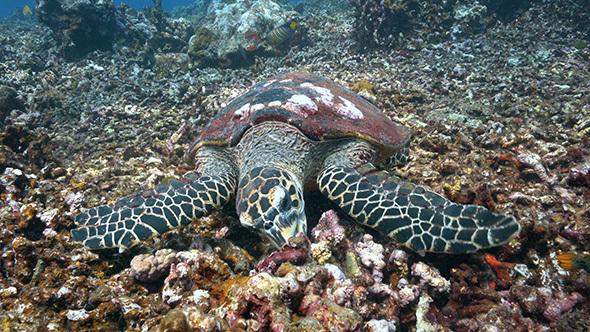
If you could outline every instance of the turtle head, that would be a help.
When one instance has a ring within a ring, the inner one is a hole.
[[[301,182],[288,172],[277,168],[257,167],[249,171],[239,182],[236,200],[236,209],[242,225],[255,229],[272,243],[276,247],[280,249],[290,237],[294,237],[300,232],[307,233],[307,224],[304,209],[303,192]]]

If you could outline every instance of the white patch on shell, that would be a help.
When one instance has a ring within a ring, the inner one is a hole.
[[[247,103],[234,112],[234,117],[239,117],[243,119],[247,117],[251,114],[255,112],[264,108],[266,106],[263,104],[256,104],[251,106],[250,103]]]
[[[244,116],[244,114],[247,114],[250,110],[250,103],[247,103],[234,112],[234,115],[240,117]]]
[[[287,110],[296,113],[304,117],[307,117],[314,114],[318,112],[318,108],[316,104],[312,99],[307,96],[298,94],[292,96],[281,106]]]
[[[265,108],[265,105],[263,104],[257,104],[253,105],[250,109],[251,114],[252,113]]]
[[[276,82],[276,80],[271,80],[267,81],[264,85],[263,83],[263,87],[266,87]]]
[[[268,107],[272,108],[275,107],[280,107],[282,103],[281,101],[277,100],[275,101],[273,101],[268,104]]]
[[[340,96],[338,98],[342,101],[344,105],[343,105],[336,107],[337,112],[342,115],[349,118],[354,119],[363,119],[363,114],[353,103],[346,99]]]
[[[307,88],[316,92],[320,94],[319,100],[323,103],[328,106],[333,106],[333,100],[334,96],[330,90],[322,87],[316,86],[310,83],[302,83],[301,86]]]

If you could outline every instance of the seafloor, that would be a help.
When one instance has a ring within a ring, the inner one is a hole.
[[[0,223],[0,331],[531,331],[590,331],[590,279],[583,267],[565,271],[557,262],[558,253],[588,254],[590,247],[590,63],[588,2],[538,1],[472,31],[453,36],[425,27],[395,37],[397,41],[384,48],[359,46],[357,18],[352,7],[324,4],[321,8],[307,7],[300,24],[306,35],[273,56],[257,57],[253,64],[240,68],[201,68],[181,64],[161,70],[142,60],[133,48],[94,52],[65,60],[51,31],[28,15],[15,15],[0,22],[0,106],[3,111],[0,127]],[[74,216],[83,209],[117,199],[172,176],[179,177],[187,170],[182,154],[208,121],[254,82],[285,71],[312,72],[334,80],[360,93],[393,118],[412,128],[411,162],[391,172],[409,181],[429,187],[456,202],[481,204],[499,213],[513,214],[522,225],[522,233],[508,245],[469,255],[427,254],[423,257],[370,230],[356,226],[342,214],[327,213],[315,229],[322,213],[333,208],[316,194],[309,193],[310,243],[299,243],[276,254],[260,237],[239,225],[232,206],[122,253],[111,251],[92,252],[70,239]]]

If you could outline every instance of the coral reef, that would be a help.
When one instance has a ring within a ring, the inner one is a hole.
[[[328,261],[332,255],[332,250],[338,247],[343,240],[345,239],[346,233],[345,229],[339,223],[339,218],[335,210],[330,210],[323,213],[318,223],[318,225],[311,230],[311,236],[316,242],[311,244],[310,252],[312,257],[321,264],[322,264]]]
[[[272,254],[257,265],[256,268],[259,271],[265,272],[269,273],[274,274],[280,266],[284,263],[288,263],[298,265],[305,263],[307,257],[307,253],[301,249],[290,248],[285,250],[273,252]]]
[[[77,0],[39,0],[35,8],[39,22],[44,24],[52,30],[58,42],[64,50],[64,55],[72,57],[80,56],[96,49],[107,50],[111,48],[116,39],[125,33],[124,16],[119,14],[112,0],[101,0],[92,2]]]
[[[289,22],[299,20],[299,14],[276,2],[263,0],[255,1],[235,1],[231,2],[223,1],[213,1],[208,7],[208,14],[202,24],[203,28],[199,29],[196,34],[191,37],[192,43],[190,43],[189,52],[191,59],[196,66],[202,66],[239,67],[248,66],[254,63],[254,56],[268,53],[262,45],[262,37],[276,27]]]
[[[242,330],[317,331],[333,329],[341,331],[573,331],[590,329],[590,277],[586,269],[563,270],[555,257],[561,253],[587,254],[590,247],[588,156],[590,149],[589,51],[588,40],[590,8],[586,3],[566,1],[456,1],[438,2],[353,0],[355,12],[343,1],[304,0],[300,15],[292,13],[289,4],[269,3],[248,8],[248,1],[200,1],[157,18],[154,9],[113,8],[110,1],[93,1],[103,7],[97,15],[112,31],[76,51],[77,34],[97,28],[93,21],[79,21],[93,12],[41,18],[61,30],[55,32],[34,21],[46,12],[58,13],[66,2],[81,10],[83,1],[43,0],[29,19],[20,12],[0,20],[0,249],[0,320],[4,329],[19,331],[136,331],[183,330],[210,331]],[[311,244],[304,239],[274,254],[266,242],[242,227],[230,208],[144,243],[128,253],[89,251],[72,241],[73,216],[84,208],[103,204],[187,171],[182,155],[207,122],[255,81],[286,71],[308,71],[327,77],[363,94],[388,115],[412,128],[412,157],[408,164],[388,171],[412,182],[423,184],[457,202],[480,204],[516,216],[524,228],[519,237],[505,246],[473,255],[418,255],[376,233],[338,217],[332,205],[318,199],[307,200]],[[291,45],[282,50],[263,50],[259,44],[267,31],[291,18],[300,18],[301,30],[296,31]],[[239,16],[265,6],[278,9],[261,18]],[[248,65],[239,53],[239,43],[246,50]],[[218,43],[231,37],[234,48]]]
[[[375,282],[379,283],[383,281],[383,269],[385,268],[386,264],[384,260],[385,257],[383,251],[384,249],[382,245],[374,242],[373,237],[369,234],[364,234],[362,241],[357,243],[355,247],[355,251],[356,251],[362,264],[367,268],[372,269],[372,276]]]

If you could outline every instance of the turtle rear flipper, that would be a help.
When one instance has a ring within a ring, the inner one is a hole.
[[[182,180],[171,179],[165,183],[158,184],[155,188],[144,190],[123,198],[117,202],[92,208],[87,211],[76,216],[75,223],[80,226],[70,232],[74,241],[81,242],[90,249],[118,248],[122,251],[152,237],[163,233],[171,229],[188,224],[193,220],[201,217],[210,213],[224,204],[233,197],[235,189],[235,181],[230,177],[199,176],[192,172],[188,172]]]
[[[318,184],[321,192],[359,222],[376,229],[419,253],[428,252],[439,252],[456,254],[471,253],[480,249],[503,245],[520,233],[520,225],[513,216],[496,214],[480,206],[455,204],[442,196],[423,187],[402,181],[397,177],[376,169],[371,165],[364,165],[356,168],[337,166],[327,167],[318,175]]]

